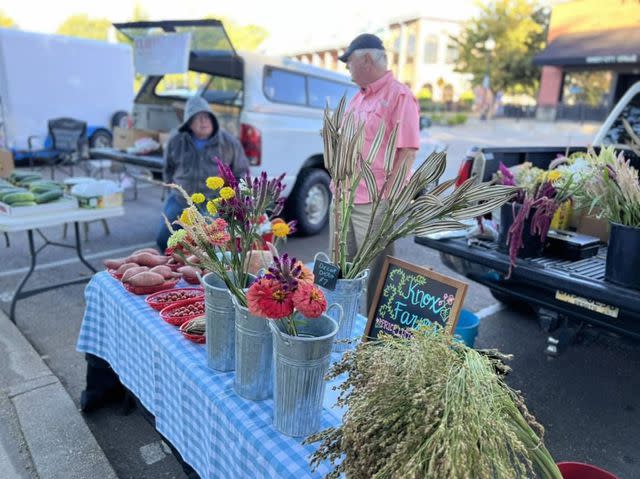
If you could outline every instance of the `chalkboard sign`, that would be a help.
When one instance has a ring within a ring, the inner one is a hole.
[[[331,291],[335,290],[336,283],[340,276],[340,268],[334,264],[320,260],[316,258],[313,271],[314,277],[314,283]]]
[[[365,330],[365,338],[374,339],[381,333],[407,338],[413,337],[413,330],[427,324],[438,323],[449,333],[453,333],[466,292],[467,284],[446,276],[392,257],[386,257]]]

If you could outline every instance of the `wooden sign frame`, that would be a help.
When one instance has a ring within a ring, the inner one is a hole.
[[[386,256],[378,283],[376,289],[374,298],[368,314],[368,320],[364,332],[364,341],[371,339],[370,332],[374,324],[375,318],[375,314],[378,308],[380,299],[390,266],[394,265],[411,272],[450,286],[456,288],[455,299],[452,305],[450,314],[446,322],[445,331],[449,334],[453,334],[458,320],[459,313],[462,308],[468,286],[468,284],[450,277],[402,260],[391,256]]]

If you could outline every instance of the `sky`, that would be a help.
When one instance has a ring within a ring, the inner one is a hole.
[[[270,52],[277,53],[317,46],[348,42],[356,35],[365,31],[373,31],[392,20],[420,16],[463,20],[471,17],[474,12],[474,0],[407,0],[380,2],[360,0],[323,0],[319,1],[291,0],[229,0],[222,2],[202,0],[139,0],[138,2],[153,20],[184,19],[197,19],[207,15],[223,15],[240,24],[257,24],[268,30],[269,36],[265,43],[265,49]],[[115,22],[127,20],[131,15],[135,2],[122,0],[97,1],[77,0],[0,0],[0,9],[17,23],[21,29],[49,33],[53,33],[68,16],[83,12],[91,17],[105,17]]]

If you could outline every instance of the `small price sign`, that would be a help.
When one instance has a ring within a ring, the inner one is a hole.
[[[315,278],[314,283],[326,289],[333,291],[336,287],[336,283],[340,276],[340,268],[334,264],[316,259],[313,272]]]

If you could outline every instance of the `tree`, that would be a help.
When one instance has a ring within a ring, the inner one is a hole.
[[[91,39],[106,41],[108,40],[108,32],[112,22],[105,18],[90,18],[85,14],[76,14],[67,18],[57,29],[58,34]]]
[[[459,57],[456,63],[456,71],[474,74],[473,83],[477,85],[482,83],[488,69],[490,70],[490,85],[492,90],[510,93],[521,93],[534,94],[538,87],[540,74],[539,68],[533,65],[533,56],[543,49],[545,45],[549,16],[548,10],[543,7],[535,0],[497,0],[487,5],[480,5],[480,13],[467,24],[466,28],[459,37],[450,37],[459,49]],[[488,50],[484,43],[491,38],[495,41],[494,50]]]
[[[131,22],[136,22],[145,21],[149,20],[149,14],[142,6],[139,2],[135,2],[131,17],[126,21]],[[125,43],[133,46],[133,41],[118,31],[116,36],[118,43]]]
[[[13,20],[13,19],[8,16],[1,10],[0,11],[0,27],[7,28],[15,27],[17,26]]]
[[[221,20],[233,46],[236,50],[251,51],[255,51],[268,35],[268,32],[262,27],[250,24],[242,26],[226,18],[209,14],[206,18]]]

